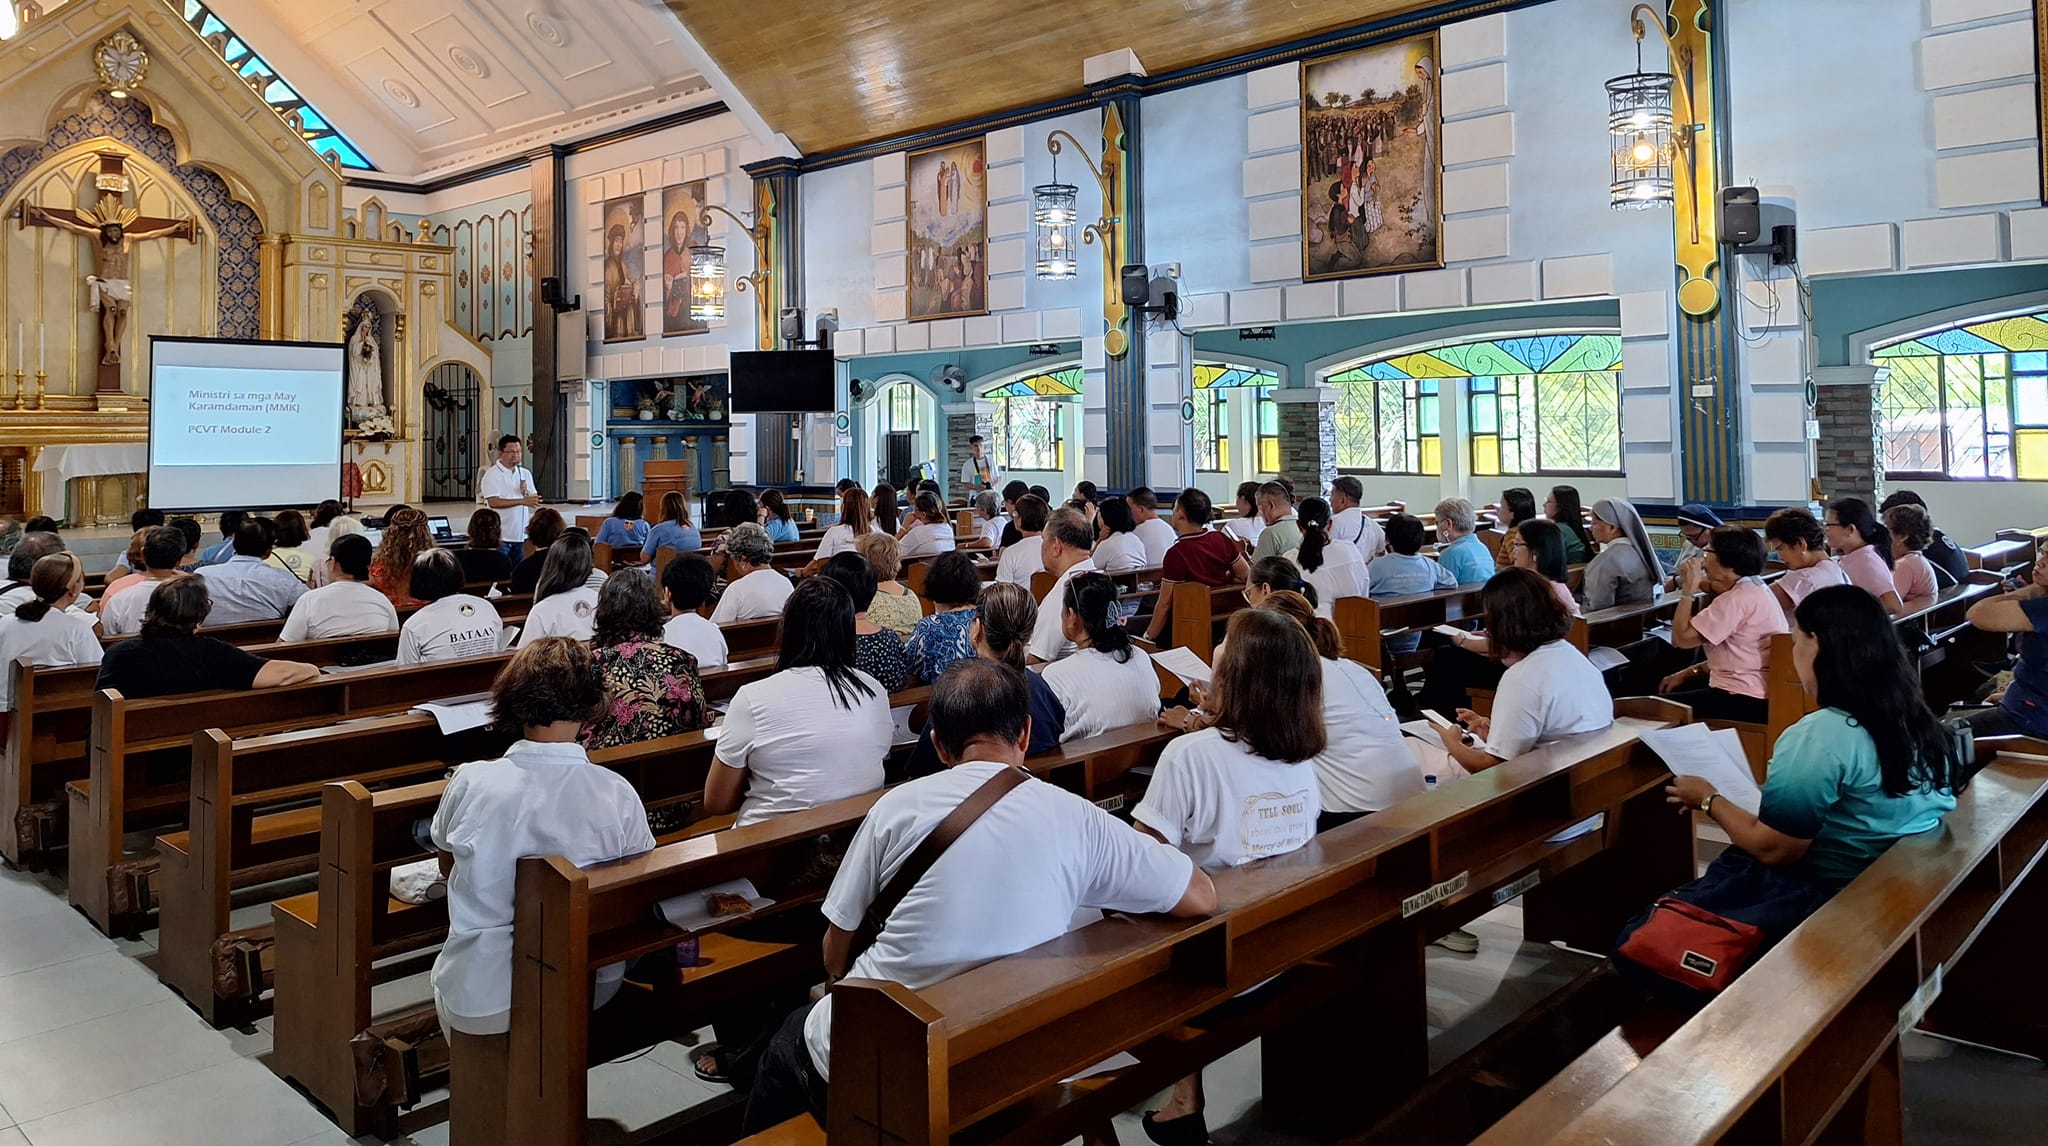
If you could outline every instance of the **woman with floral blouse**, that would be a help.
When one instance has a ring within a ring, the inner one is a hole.
[[[664,613],[652,578],[636,572],[608,578],[600,592],[592,641],[593,661],[604,684],[605,704],[598,714],[584,724],[579,738],[586,749],[592,750],[645,741],[702,729],[707,725],[707,705],[695,657],[663,642]]]
[[[904,651],[911,679],[921,683],[933,683],[956,660],[976,656],[970,634],[978,596],[984,584],[973,560],[959,550],[938,555],[926,575],[925,594],[936,611],[918,621]]]

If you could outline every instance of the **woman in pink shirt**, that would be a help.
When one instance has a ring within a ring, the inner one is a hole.
[[[1766,544],[1787,570],[1770,587],[1779,602],[1789,623],[1797,606],[1808,595],[1817,589],[1850,583],[1842,567],[1829,558],[1824,531],[1819,521],[1806,509],[1789,507],[1773,513],[1763,526]]]
[[[1933,603],[1940,590],[1935,567],[1922,552],[1932,541],[1933,529],[1929,515],[1922,507],[1901,503],[1884,514],[1884,521],[1891,538],[1894,584],[1904,612],[1911,613]]]
[[[1765,554],[1758,535],[1743,527],[1723,525],[1710,533],[1710,544],[1700,562],[1681,565],[1681,596],[1672,624],[1672,643],[1680,649],[1705,648],[1705,662],[1665,677],[1659,691],[1692,707],[1695,718],[1765,723],[1768,713],[1765,670],[1773,637],[1790,631],[1779,603],[1759,579]],[[1694,598],[1703,586],[1715,593],[1709,604],[1695,614]]]
[[[1893,576],[1891,539],[1885,527],[1877,518],[1868,502],[1857,498],[1843,498],[1828,505],[1825,536],[1849,582],[1871,593],[1895,618],[1902,610],[1902,603]]]

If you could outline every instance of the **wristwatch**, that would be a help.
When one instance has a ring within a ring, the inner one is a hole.
[[[1708,795],[1699,806],[1700,812],[1707,815],[1711,818],[1711,808],[1715,800],[1719,798],[1719,793],[1715,792]]]

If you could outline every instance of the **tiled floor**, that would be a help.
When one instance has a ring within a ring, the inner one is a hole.
[[[213,1031],[155,978],[153,932],[136,941],[109,941],[64,903],[60,885],[44,877],[0,870],[0,1146],[374,1146],[376,1139],[349,1139],[266,1065],[272,1039],[269,1019],[243,1030]],[[1912,1113],[1910,1141],[1918,1145],[2026,1143],[2048,1104],[2048,1072],[2038,1063],[1915,1036],[1908,1045],[1907,1090]],[[1475,923],[1481,951],[1466,957],[1431,948],[1428,958],[1433,1065],[1441,1065],[1474,1046],[1587,964],[1580,954],[1520,943],[1520,907],[1511,903]],[[692,1075],[688,1050],[674,1043],[592,1072],[591,1115],[608,1123],[591,1135],[595,1145],[623,1141],[715,1095]],[[1292,1146],[1296,1141],[1259,1128],[1258,1047],[1253,1044],[1205,1071],[1212,1137],[1224,1146]],[[420,1124],[392,1146],[444,1146],[449,1138],[436,1094],[407,1122]],[[379,988],[380,1008],[424,998],[423,976]],[[1115,1124],[1121,1144],[1141,1146],[1146,1140],[1136,1115],[1124,1115]]]

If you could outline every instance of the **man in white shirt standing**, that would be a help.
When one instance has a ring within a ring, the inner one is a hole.
[[[1366,515],[1362,510],[1363,488],[1360,478],[1344,474],[1333,481],[1330,490],[1330,502],[1333,512],[1331,532],[1333,538],[1351,543],[1358,550],[1363,561],[1370,563],[1386,549],[1384,530],[1377,520]]]
[[[1070,655],[1077,649],[1063,632],[1063,601],[1067,583],[1075,574],[1096,570],[1091,554],[1096,531],[1078,510],[1068,507],[1051,514],[1042,535],[1042,553],[1045,570],[1057,576],[1041,605],[1028,649],[1030,663],[1053,662]]]
[[[397,632],[400,624],[393,604],[385,594],[367,584],[373,552],[367,539],[359,535],[346,535],[335,541],[328,556],[327,583],[298,598],[281,631],[279,640],[285,643]]]
[[[958,475],[958,479],[962,492],[970,494],[983,490],[993,490],[997,484],[997,475],[992,461],[985,456],[984,438],[977,434],[969,438],[970,456],[963,460]]]
[[[822,945],[828,976],[888,981],[916,990],[1067,933],[1082,908],[1199,918],[1217,909],[1216,887],[1185,855],[1136,831],[1077,795],[1028,777],[996,798],[903,893],[864,948],[856,949],[864,920],[909,858],[944,818],[988,784],[1022,766],[1030,739],[1029,692],[1021,674],[992,660],[966,659],[949,669],[934,686],[929,716],[934,744],[946,771],[900,784],[877,801],[864,820],[836,874],[822,910],[830,925]],[[831,995],[788,1018],[765,1051],[750,1093],[742,1133],[756,1133],[806,1113],[822,1114],[831,1064],[833,1002]]]
[[[532,474],[522,465],[523,447],[518,435],[506,434],[499,439],[497,462],[485,472],[479,492],[489,507],[499,512],[501,519],[501,538],[508,558],[516,565],[522,556],[527,527],[532,510],[542,504]]]
[[[1156,493],[1148,487],[1136,487],[1126,497],[1135,524],[1134,532],[1144,546],[1147,566],[1156,568],[1163,564],[1167,552],[1178,539],[1178,534],[1172,524],[1158,515],[1158,503]]]

